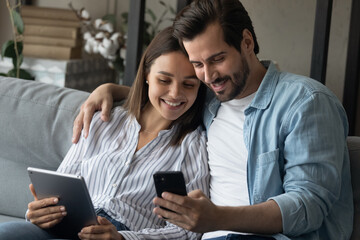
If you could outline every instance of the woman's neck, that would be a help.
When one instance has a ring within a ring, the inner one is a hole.
[[[160,114],[158,114],[156,109],[154,109],[150,103],[147,103],[143,109],[140,116],[139,123],[141,125],[141,129],[139,133],[139,136],[138,143],[136,151],[140,150],[143,147],[157,137],[160,131],[164,130],[169,128],[172,122],[162,118]]]
[[[142,110],[141,115],[139,121],[140,126],[141,124],[141,128],[140,132],[157,134],[162,130],[168,129],[171,125],[172,121],[164,119],[150,103],[148,102]]]

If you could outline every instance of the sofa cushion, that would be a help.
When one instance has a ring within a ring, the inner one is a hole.
[[[353,191],[354,207],[354,227],[351,239],[353,240],[358,239],[360,239],[360,137],[359,137],[351,136],[353,137],[348,137],[348,149],[349,149],[351,173]]]
[[[23,217],[29,201],[32,199],[28,188],[30,182],[26,170],[28,166],[44,168],[55,170],[62,160],[71,145],[72,125],[81,104],[88,97],[89,93],[71,89],[63,88],[47,84],[31,81],[10,78],[0,77],[0,172],[0,180],[2,184],[0,186],[0,214]]]

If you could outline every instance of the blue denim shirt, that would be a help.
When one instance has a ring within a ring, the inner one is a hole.
[[[279,205],[282,214],[283,234],[273,235],[277,239],[331,239],[335,240],[349,239],[352,231],[353,219],[353,201],[350,174],[349,157],[346,142],[348,127],[346,114],[341,104],[336,97],[322,84],[306,77],[278,71],[272,62],[262,62],[268,69],[266,74],[253,100],[245,112],[244,139],[248,152],[248,184],[250,204],[256,204],[272,199]],[[213,99],[208,104],[204,114],[204,123],[207,131],[221,104],[217,99]]]

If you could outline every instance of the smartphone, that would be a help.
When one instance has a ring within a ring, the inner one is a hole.
[[[186,187],[183,175],[183,173],[179,171],[159,171],[161,172],[156,172],[153,176],[154,179],[157,196],[161,198],[161,194],[164,192],[169,192],[180,195],[185,196],[187,195]],[[162,208],[166,210],[171,211],[171,210],[161,207]]]

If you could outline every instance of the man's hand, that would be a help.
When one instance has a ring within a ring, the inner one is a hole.
[[[101,117],[103,121],[108,121],[109,119],[111,109],[113,105],[113,98],[111,90],[111,86],[105,84],[100,86],[93,91],[88,98],[82,105],[79,113],[74,121],[73,130],[72,142],[77,143],[80,137],[81,131],[83,128],[83,136],[86,138],[89,132],[90,123],[95,112],[96,111],[101,111],[102,115]]]
[[[218,207],[209,200],[204,193],[199,190],[195,190],[187,194],[189,196],[182,196],[166,192],[163,193],[161,198],[156,197],[153,201],[155,205],[162,206],[175,212],[171,212],[158,207],[154,208],[154,213],[158,215],[161,218],[167,218],[166,221],[170,222],[178,226],[191,231],[196,232],[204,233],[205,232],[217,230],[219,226],[218,219],[219,221],[219,214]]]
[[[276,202],[272,200],[253,205],[245,206],[216,206],[199,190],[194,190],[184,197],[166,192],[162,194],[162,198],[156,198],[153,200],[154,204],[170,209],[175,212],[167,211],[158,207],[154,208],[154,213],[161,218],[168,218],[165,220],[185,229],[195,232],[201,233],[220,230],[227,230],[239,232],[243,232],[261,234],[274,234],[282,232],[282,218],[280,209]]]
[[[97,218],[99,225],[94,225],[83,228],[80,233],[78,233],[79,238],[82,239],[94,239],[113,240],[122,240],[124,239],[122,235],[118,232],[115,226],[105,218],[103,217],[98,216]]]
[[[28,206],[27,218],[34,224],[38,226],[43,229],[50,228],[59,223],[67,213],[64,206],[55,206],[58,202],[58,198],[53,197],[51,198],[46,198],[39,201],[37,197],[34,188],[31,183],[29,186],[31,192],[34,197],[34,201],[29,203]]]

